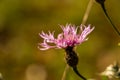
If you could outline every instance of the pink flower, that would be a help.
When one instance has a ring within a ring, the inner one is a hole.
[[[39,34],[41,38],[45,39],[43,41],[43,43],[39,43],[38,49],[39,48],[41,50],[46,50],[52,48],[57,48],[62,49],[60,48],[66,49],[68,47],[73,47],[82,43],[88,39],[89,38],[86,38],[88,34],[89,34],[94,30],[94,26],[93,28],[90,28],[90,25],[86,26],[84,25],[80,25],[82,26],[77,27],[73,25],[69,24],[68,24],[64,27],[65,26],[60,26],[63,32],[59,34],[58,35],[56,39],[54,36],[54,32],[51,33],[50,30],[48,34],[47,34],[42,31],[42,32],[43,33]],[[81,32],[78,32],[78,28],[81,29],[79,31]]]

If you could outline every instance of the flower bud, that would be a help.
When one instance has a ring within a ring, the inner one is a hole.
[[[68,65],[72,67],[76,67],[78,63],[78,57],[74,50],[73,51],[73,47],[68,47],[65,49],[66,53],[66,57],[65,57]]]

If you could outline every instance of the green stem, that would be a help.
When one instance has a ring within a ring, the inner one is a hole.
[[[61,80],[66,80],[66,75],[69,68],[69,66],[67,64],[63,73],[62,78]]]
[[[94,2],[94,0],[90,0],[88,3],[86,10],[83,17],[82,24],[85,24],[87,20],[91,10],[92,6]]]

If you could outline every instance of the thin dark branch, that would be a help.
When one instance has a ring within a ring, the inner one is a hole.
[[[105,7],[104,3],[100,3],[101,6],[107,18],[112,25],[114,29],[117,33],[120,37],[120,32],[119,31],[113,23],[106,10]]]

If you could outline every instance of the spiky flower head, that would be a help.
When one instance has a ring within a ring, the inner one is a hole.
[[[43,32],[39,34],[41,38],[45,39],[43,41],[43,43],[39,43],[38,49],[39,48],[41,50],[46,50],[52,48],[57,48],[62,49],[60,48],[66,49],[68,47],[73,47],[82,43],[88,39],[87,36],[89,34],[94,30],[94,26],[93,28],[90,28],[90,25],[86,26],[85,25],[81,25],[77,27],[75,25],[67,24],[65,25],[67,26],[64,26],[60,25],[60,26],[62,30],[63,31],[59,34],[58,35],[56,39],[54,36],[54,32],[56,31],[50,32],[49,30],[48,34]],[[55,45],[50,45],[50,44],[54,44]],[[79,28],[79,33],[78,31]]]

